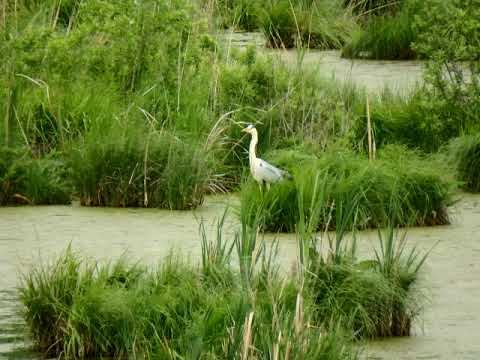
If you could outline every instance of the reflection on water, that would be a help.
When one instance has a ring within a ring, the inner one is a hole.
[[[172,247],[189,253],[193,259],[201,253],[198,232],[198,218],[205,218],[209,225],[223,213],[226,203],[237,202],[234,197],[210,197],[205,206],[195,212],[187,212],[144,209],[111,209],[70,206],[7,207],[0,210],[0,358],[36,358],[32,355],[11,352],[16,346],[24,344],[22,322],[18,312],[15,289],[19,273],[38,263],[40,259],[48,259],[62,251],[71,242],[73,249],[96,259],[118,257],[126,253],[151,265],[167,254]],[[464,199],[456,205],[453,225],[410,229],[409,236],[411,243],[418,244],[421,249],[428,249],[437,243],[428,259],[425,269],[423,283],[431,300],[427,307],[421,323],[417,324],[412,337],[367,343],[364,356],[373,359],[480,359],[480,344],[477,339],[480,328],[480,252],[480,196],[466,195]],[[279,258],[285,268],[289,269],[296,258],[295,235],[284,234],[279,237]],[[376,243],[376,231],[361,233],[359,244],[361,256],[371,256],[373,247]],[[232,216],[228,224],[231,231],[235,225]]]
[[[313,67],[319,71],[319,75],[330,78],[332,77],[338,80],[349,82],[362,86],[373,92],[382,90],[386,87],[399,91],[406,92],[416,84],[422,81],[423,69],[423,61],[395,61],[373,60],[345,59],[341,58],[340,51],[323,51],[310,49],[303,55],[303,64]],[[259,50],[278,57],[288,63],[293,64],[297,63],[300,54],[294,49],[287,50],[269,49],[265,48],[265,39],[262,33],[238,33],[226,32],[215,35],[219,41],[227,46],[241,48],[250,45],[256,46]]]

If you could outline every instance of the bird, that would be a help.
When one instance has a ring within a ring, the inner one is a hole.
[[[286,171],[278,168],[272,165],[260,158],[256,157],[256,146],[258,142],[258,134],[257,130],[252,123],[245,128],[241,131],[251,134],[251,141],[249,147],[249,160],[250,170],[253,177],[259,184],[261,188],[265,182],[268,191],[271,183],[275,183],[283,180],[287,178],[291,178],[291,175]]]

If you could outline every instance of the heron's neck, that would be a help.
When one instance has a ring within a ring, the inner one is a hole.
[[[257,158],[256,155],[256,146],[258,142],[258,134],[256,130],[252,131],[252,136],[249,148],[249,156],[250,164],[253,164],[253,161]]]

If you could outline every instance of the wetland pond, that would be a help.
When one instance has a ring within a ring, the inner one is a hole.
[[[63,251],[70,243],[73,249],[88,257],[100,260],[115,258],[124,254],[148,264],[154,264],[174,249],[190,256],[196,262],[200,253],[199,220],[203,219],[213,231],[214,221],[223,214],[225,207],[238,201],[234,196],[210,196],[199,210],[188,212],[142,209],[87,208],[74,205],[66,206],[0,207],[0,350],[0,358],[13,359],[36,359],[37,355],[22,351],[26,345],[22,328],[22,320],[18,313],[19,305],[15,298],[19,275],[40,261],[48,260]],[[408,231],[409,244],[426,251],[436,244],[428,258],[422,274],[421,285],[426,288],[430,300],[421,319],[416,323],[411,337],[389,339],[365,343],[362,357],[372,359],[480,359],[480,276],[480,195],[463,194],[459,202],[450,209],[453,224],[445,226],[413,228]],[[296,243],[294,234],[269,235],[265,236],[267,242],[276,237],[279,241],[279,262],[288,271],[296,260]],[[376,231],[366,231],[359,234],[359,256],[372,255],[376,243]],[[236,225],[235,216],[231,212],[226,227],[228,232],[232,232]]]
[[[227,204],[239,202],[234,196],[210,196],[202,207],[192,212],[140,209],[91,208],[76,206],[0,207],[0,358],[13,359],[35,359],[40,357],[23,349],[29,346],[25,338],[16,293],[19,275],[40,261],[46,261],[65,250],[69,244],[83,255],[99,260],[115,258],[124,254],[148,264],[154,264],[173,249],[189,255],[196,262],[200,253],[199,219],[205,219],[206,223],[213,226],[214,220],[222,215]],[[363,357],[373,359],[480,359],[480,196],[464,194],[459,202],[450,210],[452,217],[452,225],[409,229],[408,236],[410,245],[416,245],[426,251],[436,244],[425,264],[421,285],[426,289],[430,300],[421,319],[415,324],[413,336],[364,343]],[[303,63],[317,66],[321,75],[355,83],[375,92],[387,87],[406,91],[417,82],[421,81],[423,64],[416,61],[383,61],[345,60],[335,51],[311,51],[304,53]],[[279,262],[288,271],[296,260],[296,243],[294,234],[269,235],[264,236],[270,242],[275,236],[279,241]],[[263,41],[258,34],[229,34],[226,39],[234,48],[252,44],[263,47]],[[359,256],[372,256],[377,237],[376,231],[366,231],[359,234]],[[276,54],[282,59],[293,64],[298,60],[295,50],[275,50],[265,49],[261,51]],[[231,211],[226,230],[231,232],[237,223]]]

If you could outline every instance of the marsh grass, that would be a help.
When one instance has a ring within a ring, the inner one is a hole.
[[[404,2],[398,11],[375,16],[368,17],[364,26],[353,33],[350,40],[342,49],[342,56],[349,58],[383,59],[389,60],[402,60],[413,59],[417,57],[416,53],[413,49],[412,45],[417,39],[417,31],[414,25],[414,16],[420,9],[421,2],[415,0]]]
[[[242,188],[240,217],[249,223],[256,213],[260,213],[263,229],[267,231],[286,231],[293,232],[299,218],[304,217],[311,228],[322,229],[334,229],[339,219],[342,223],[342,228],[354,225],[359,228],[378,227],[385,226],[390,219],[397,225],[405,226],[414,225],[436,225],[449,223],[446,207],[451,203],[451,192],[453,185],[446,180],[425,160],[421,160],[418,156],[399,147],[394,147],[381,152],[378,161],[370,162],[361,156],[348,152],[326,152],[317,159],[305,161],[296,165],[291,165],[294,181],[287,181],[276,184],[268,191],[262,190],[252,181],[247,181]],[[298,193],[302,194],[300,207],[296,206]]]
[[[33,204],[37,205],[46,204],[68,204],[70,201],[71,189],[64,163],[58,154],[51,154],[50,156],[38,159],[33,157],[27,149],[18,149],[0,148],[0,205],[25,204]]]
[[[265,3],[260,14],[260,19],[261,27],[267,39],[269,46],[279,48],[286,48],[297,47],[329,49],[341,47],[348,37],[350,32],[356,25],[350,12],[348,7],[344,9],[339,1],[295,1],[273,0]]]
[[[205,193],[208,174],[206,166],[207,160],[202,154],[200,148],[185,143],[168,132],[145,128],[141,123],[119,121],[115,126],[108,123],[104,129],[100,126],[86,134],[84,140],[74,145],[70,162],[73,182],[79,194],[82,204],[94,206],[125,206],[157,207],[171,209],[192,209],[201,204]]]
[[[334,233],[328,232],[318,233],[303,220],[299,221],[297,234],[301,251],[300,262],[305,283],[306,292],[310,295],[314,305],[313,310],[316,321],[325,324],[335,324],[349,330],[355,338],[371,338],[391,336],[410,336],[411,325],[421,312],[426,300],[425,295],[417,285],[420,271],[429,253],[422,254],[416,247],[407,247],[406,232],[402,235],[389,224],[385,230],[378,230],[378,246],[373,259],[359,260],[357,256],[357,240],[355,227],[337,218]],[[355,204],[345,206],[344,216],[347,220],[355,210]]]
[[[472,135],[466,135],[453,140],[450,144],[448,149],[450,150],[453,163],[456,169],[456,178],[463,183],[463,187],[468,191],[475,192],[480,192],[480,134],[474,134]]]

